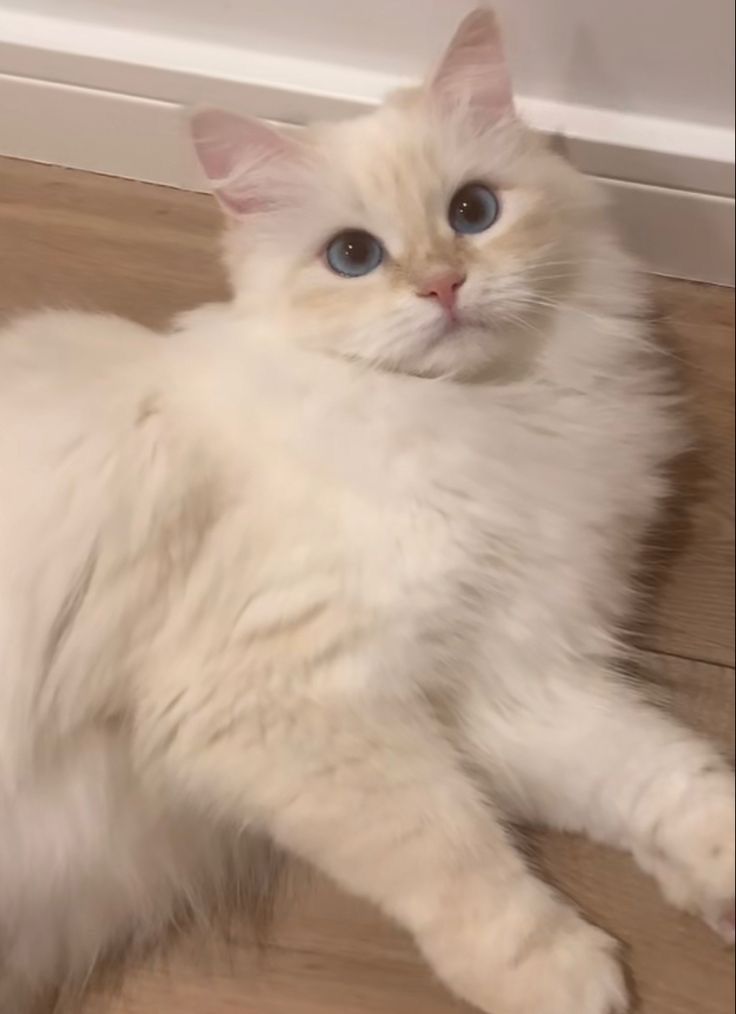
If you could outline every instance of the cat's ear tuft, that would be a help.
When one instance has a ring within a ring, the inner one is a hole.
[[[469,110],[480,125],[487,126],[504,117],[513,114],[514,108],[511,80],[504,49],[501,30],[495,13],[488,8],[480,8],[469,14],[460,25],[430,82],[430,90],[444,108]]]
[[[273,209],[283,204],[288,190],[288,181],[300,159],[300,144],[260,121],[217,109],[201,108],[190,113],[190,131],[196,154],[215,195],[227,212],[238,217]]]

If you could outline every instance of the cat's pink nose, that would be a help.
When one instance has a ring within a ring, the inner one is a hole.
[[[422,297],[434,298],[450,316],[454,315],[456,308],[458,293],[466,279],[466,275],[456,271],[449,270],[433,276],[417,288],[417,294]]]

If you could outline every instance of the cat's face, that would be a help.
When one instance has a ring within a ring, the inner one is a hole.
[[[470,376],[507,367],[533,355],[544,329],[544,318],[574,285],[585,254],[595,201],[584,181],[568,166],[549,152],[515,119],[495,22],[488,12],[479,12],[464,23],[435,75],[424,89],[395,97],[375,113],[353,121],[310,129],[300,137],[284,138],[263,125],[209,110],[194,118],[194,138],[203,163],[233,221],[227,246],[237,299],[265,335],[386,369],[426,376]]]

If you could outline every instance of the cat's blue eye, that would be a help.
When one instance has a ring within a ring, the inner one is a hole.
[[[498,219],[500,212],[500,203],[495,194],[483,184],[473,183],[462,186],[456,193],[449,204],[448,215],[449,224],[456,233],[463,234],[476,234],[488,230]]]
[[[347,230],[335,236],[326,247],[325,256],[328,266],[338,275],[350,278],[367,275],[379,267],[383,260],[384,252],[382,245],[374,236],[362,230]]]

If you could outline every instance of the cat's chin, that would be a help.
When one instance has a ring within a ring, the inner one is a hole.
[[[518,356],[519,348],[513,356],[488,324],[449,319],[440,327],[434,327],[406,342],[400,351],[393,355],[374,358],[367,356],[348,357],[355,361],[359,361],[375,370],[434,381],[441,380],[475,383],[479,382],[502,383],[517,379],[528,371],[529,359]]]
[[[420,377],[470,382],[484,381],[501,383],[518,378],[527,373],[533,359],[536,345],[523,336],[523,340],[510,343],[504,329],[497,329],[490,321],[474,319],[468,314],[454,319],[446,318],[432,328],[402,357],[397,367],[398,371]]]

